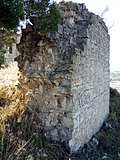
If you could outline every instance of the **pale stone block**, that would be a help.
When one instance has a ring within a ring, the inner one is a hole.
[[[76,151],[91,139],[91,138],[99,129],[106,118],[109,112],[109,43],[109,37],[107,29],[104,23],[100,22],[100,18],[94,14],[90,13],[83,4],[78,4],[71,2],[66,3],[62,1],[59,5],[62,15],[61,22],[58,27],[58,32],[50,33],[46,35],[46,40],[38,42],[38,48],[39,52],[37,51],[34,56],[34,60],[30,65],[27,61],[25,64],[27,79],[23,78],[28,88],[25,86],[26,91],[32,86],[34,96],[31,97],[31,103],[34,106],[33,102],[37,101],[38,107],[41,112],[39,117],[42,121],[46,130],[48,131],[51,138],[56,141],[65,140],[68,144],[72,152]],[[21,78],[20,84],[24,86]],[[29,78],[32,83],[28,83]],[[26,48],[26,53],[28,50]],[[33,78],[33,83],[31,80]],[[22,72],[22,66],[21,69]]]
[[[66,127],[71,129],[73,126],[73,119],[72,118],[64,117],[63,116],[62,123],[65,127]]]

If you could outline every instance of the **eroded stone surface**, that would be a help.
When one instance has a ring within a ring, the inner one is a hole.
[[[31,92],[31,96],[28,106],[35,110],[42,122],[46,131],[46,136],[54,140],[64,142],[70,147],[71,152],[77,151],[80,146],[89,141],[92,136],[98,131],[109,112],[109,37],[107,28],[99,16],[97,16],[87,10],[84,4],[78,4],[70,2],[66,3],[62,2],[59,4],[62,16],[61,21],[58,27],[58,31],[47,35],[44,37],[36,37],[32,27],[29,26],[24,32],[21,42],[18,46],[18,50],[22,53],[18,58],[19,67],[21,72],[24,76],[20,80],[21,86],[26,92]]]

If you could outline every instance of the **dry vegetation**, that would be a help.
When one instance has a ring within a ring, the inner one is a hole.
[[[112,89],[110,90],[111,94],[110,101],[110,114],[107,121],[106,121],[101,129],[88,144],[85,144],[83,148],[74,155],[70,155],[63,144],[53,142],[46,140],[44,134],[44,130],[35,112],[29,110],[26,106],[28,100],[28,96],[24,96],[24,95],[17,87],[8,87],[1,88],[0,95],[0,160],[100,160],[104,159],[109,160],[120,160],[120,102],[120,95],[117,91]]]
[[[0,95],[0,160],[45,160],[50,159],[52,160],[56,158],[54,157],[60,157],[60,159],[67,159],[61,157],[66,157],[65,154],[64,150],[62,149],[61,144],[55,143],[49,142],[51,141],[46,141],[46,139],[44,135],[44,131],[39,119],[38,118],[35,113],[30,111],[26,106],[28,99],[28,97],[23,94],[18,88],[9,86],[11,87],[7,87],[1,88]]]

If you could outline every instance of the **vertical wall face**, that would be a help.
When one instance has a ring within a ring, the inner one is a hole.
[[[43,36],[37,45],[36,42],[36,38],[33,32],[28,27],[25,31],[20,44],[18,46],[19,51],[23,54],[19,55],[18,61],[21,72],[25,75],[25,79],[21,79],[21,87],[27,92],[32,91],[29,107],[35,110],[37,114],[42,121],[46,132],[46,136],[55,140],[63,142],[64,140],[69,145],[71,152],[75,152],[81,146],[85,143],[98,131],[109,111],[109,38],[106,27],[100,18],[92,13],[89,13],[85,6],[82,4],[76,4],[71,2],[67,3],[61,2],[60,7],[62,15],[61,23],[58,28],[58,32],[46,36],[45,40]]]
[[[74,127],[72,135],[72,139],[69,144],[72,150],[75,151],[82,145],[90,139],[99,129],[109,112],[109,37],[104,26],[100,23],[96,22],[88,27],[87,34],[88,39],[87,40],[87,44],[88,45],[84,46],[84,51],[76,50],[77,55],[75,56],[74,57],[74,71],[72,77],[72,86],[73,102],[74,106],[73,109]]]

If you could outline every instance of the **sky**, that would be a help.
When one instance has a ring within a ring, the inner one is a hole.
[[[120,0],[71,0],[74,2],[81,3],[85,3],[85,4],[89,11],[92,11],[93,13],[101,15],[101,14],[106,7],[110,8],[109,9],[104,15],[104,20],[109,29],[110,39],[110,70],[113,71],[120,71],[120,53],[119,49],[120,45],[120,17],[119,19],[120,13]],[[57,0],[55,1],[59,2],[62,0]],[[70,0],[65,0],[68,1]]]

